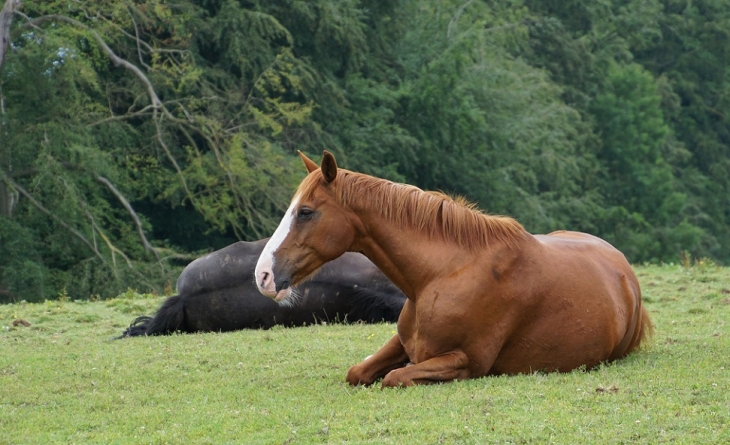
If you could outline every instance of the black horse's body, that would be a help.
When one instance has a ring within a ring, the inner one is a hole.
[[[121,336],[162,335],[177,332],[190,332],[231,331],[250,328],[267,329],[275,325],[298,326],[322,322],[393,322],[397,320],[406,298],[365,256],[355,253],[346,253],[336,260],[329,263],[314,277],[298,288],[299,296],[295,304],[288,306],[280,305],[259,293],[253,279],[254,268],[267,240],[253,242],[239,242],[195,260],[184,269],[177,282],[178,295],[169,297],[153,317],[138,317]]]

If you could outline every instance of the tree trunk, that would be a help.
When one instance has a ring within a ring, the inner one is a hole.
[[[0,180],[0,216],[9,218],[12,216],[12,212],[16,202],[17,202],[16,196],[11,189],[7,185],[4,181]]]
[[[10,28],[14,11],[21,5],[21,0],[6,0],[2,10],[0,10],[0,69],[2,69],[3,62],[10,42]]]

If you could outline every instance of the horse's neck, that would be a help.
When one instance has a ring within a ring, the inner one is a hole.
[[[410,298],[414,299],[421,289],[432,281],[441,277],[447,269],[461,267],[471,261],[476,253],[452,243],[436,238],[431,237],[414,229],[396,227],[394,223],[385,222],[380,218],[360,217],[367,228],[367,235],[361,238],[355,245],[353,250],[361,251],[397,286]]]

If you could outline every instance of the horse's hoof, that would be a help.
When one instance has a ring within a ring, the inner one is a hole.
[[[373,380],[365,377],[362,372],[356,369],[355,370],[356,366],[352,366],[348,371],[346,378],[347,383],[353,386],[360,386],[362,385],[367,386],[372,384]]]
[[[409,380],[407,381],[400,380],[398,371],[405,368],[401,368],[392,371],[387,374],[384,378],[382,382],[382,388],[386,388],[390,387],[394,388],[403,387],[408,387],[413,385],[412,381]]]

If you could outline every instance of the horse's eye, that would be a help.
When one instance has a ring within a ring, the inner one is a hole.
[[[298,217],[298,218],[303,219],[309,219],[313,216],[314,212],[313,210],[309,208],[304,207],[300,209],[299,208]]]

